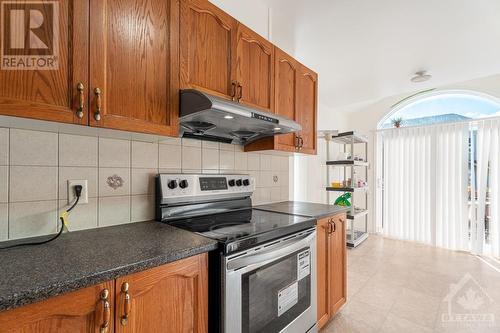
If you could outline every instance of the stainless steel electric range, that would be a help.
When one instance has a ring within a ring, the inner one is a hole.
[[[159,221],[215,239],[220,243],[219,250],[211,253],[209,257],[209,332],[239,333],[276,332],[298,333],[317,332],[316,323],[316,236],[314,219],[252,209],[251,196],[255,188],[255,181],[247,175],[160,174],[157,178],[156,214]]]

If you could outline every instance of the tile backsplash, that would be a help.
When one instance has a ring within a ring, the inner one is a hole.
[[[214,174],[233,173],[247,173],[256,178],[257,188],[252,199],[255,204],[289,200],[289,169],[290,157],[255,153],[245,153],[240,146],[187,139],[163,138],[150,142],[77,135],[9,128],[0,128],[0,240],[16,239],[55,233],[58,227],[58,215],[68,207],[67,180],[88,180],[88,204],[80,204],[69,216],[69,230],[73,231],[154,219],[154,176],[159,172],[188,172]]]

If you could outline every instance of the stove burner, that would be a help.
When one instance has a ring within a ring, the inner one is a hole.
[[[213,233],[228,237],[226,238],[229,239],[238,238],[248,236],[251,234],[249,232],[241,230],[228,230],[224,231],[224,228],[228,228],[236,226],[240,226],[243,224],[241,223],[220,223],[222,224],[218,224],[211,226],[210,226],[209,230]]]

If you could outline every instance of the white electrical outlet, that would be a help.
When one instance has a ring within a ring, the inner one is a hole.
[[[79,200],[79,204],[88,204],[88,181],[86,180],[68,180],[68,204],[73,204],[76,198],[74,187],[77,185],[81,185],[82,186],[82,190],[81,195]]]

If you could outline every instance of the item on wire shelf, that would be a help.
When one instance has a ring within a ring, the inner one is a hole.
[[[335,188],[341,188],[343,187],[343,183],[339,181],[333,181],[331,184],[332,187]]]
[[[334,204],[336,205],[350,207],[351,205],[349,199],[351,199],[352,195],[350,192],[347,192],[337,198]]]

